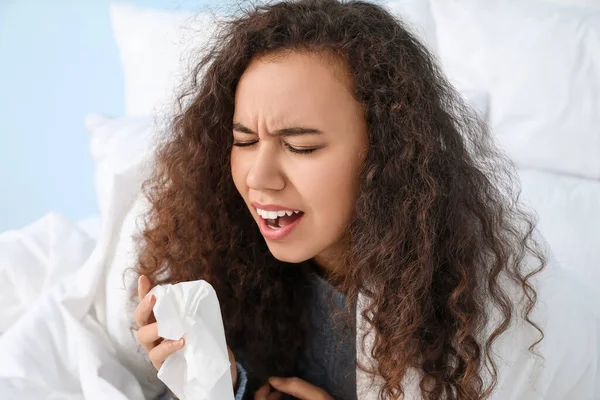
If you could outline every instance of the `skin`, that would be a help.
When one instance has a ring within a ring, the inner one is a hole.
[[[154,295],[146,296],[152,287],[150,281],[146,276],[142,275],[138,281],[138,293],[139,303],[134,312],[134,319],[139,327],[137,335],[138,341],[147,352],[154,367],[159,370],[168,356],[183,348],[185,344],[184,339],[176,340],[163,340],[158,334],[158,325],[153,313],[153,308],[156,303],[156,298]],[[231,371],[234,388],[237,384],[237,369],[233,352],[228,348],[231,367]]]
[[[287,52],[274,57],[264,57],[253,60],[242,76],[237,88],[234,118],[234,144],[231,154],[231,172],[235,185],[257,223],[260,217],[251,203],[274,204],[303,211],[304,215],[299,225],[288,235],[280,240],[265,240],[271,252],[280,261],[296,263],[312,259],[325,269],[342,268],[335,263],[337,255],[344,247],[344,234],[353,214],[359,180],[359,173],[364,160],[368,142],[367,129],[361,105],[354,99],[348,75],[341,62],[328,55]],[[322,133],[285,136],[276,132],[288,128],[316,129]],[[315,150],[308,154],[298,154],[292,150]],[[239,143],[253,145],[245,147],[236,147]]]
[[[252,203],[274,204],[305,212],[303,218],[290,234],[279,240],[265,239],[272,254],[281,261],[296,263],[312,259],[326,272],[344,268],[335,261],[345,246],[345,231],[351,220],[358,189],[359,174],[368,146],[367,130],[362,107],[352,96],[352,86],[344,66],[339,60],[325,54],[287,52],[273,56],[254,59],[241,77],[236,93],[233,136],[234,144],[231,154],[231,172],[235,185],[257,223],[260,217]],[[150,281],[142,275],[138,284],[139,304],[135,312],[135,319],[139,327],[138,340],[147,352],[155,368],[159,369],[166,358],[184,346],[183,341],[162,340],[158,335],[158,329],[152,311],[155,301],[154,296],[145,297],[150,289]],[[320,388],[298,378],[273,377],[255,393],[254,400],[276,400],[285,392],[299,399],[328,400],[333,399]],[[280,131],[293,128],[320,132],[286,135]],[[235,388],[237,378],[237,370],[233,353],[229,351]],[[293,150],[314,150],[309,153],[298,153]]]

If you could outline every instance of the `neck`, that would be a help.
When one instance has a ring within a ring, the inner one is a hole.
[[[342,258],[333,254],[327,255],[320,254],[311,260],[312,270],[324,279],[328,281],[334,285],[339,284],[343,277],[343,272],[345,268],[343,267]]]

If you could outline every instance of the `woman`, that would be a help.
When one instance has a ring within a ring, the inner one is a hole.
[[[509,163],[493,149],[487,129],[447,83],[429,53],[400,22],[379,6],[360,1],[304,0],[257,7],[228,23],[211,50],[198,66],[185,110],[174,121],[172,133],[158,154],[156,171],[145,187],[151,206],[138,267],[140,300],[153,285],[203,279],[213,284],[221,304],[237,398],[274,399],[283,394],[303,399],[507,399],[560,398],[553,395],[590,394],[590,369],[577,373],[541,368],[541,383],[528,380],[547,356],[535,350],[543,349],[546,314],[534,315],[545,292],[534,285],[533,278],[547,263],[533,236],[533,219],[520,209]],[[184,343],[160,340],[150,312],[155,300],[151,295],[137,307],[138,338],[157,370],[168,355],[184,347]],[[559,390],[544,380],[547,375],[562,379]],[[552,316],[563,324],[567,309]],[[572,316],[568,323],[577,325],[579,316]],[[582,356],[580,363],[595,362]]]

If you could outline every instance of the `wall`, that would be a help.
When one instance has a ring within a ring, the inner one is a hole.
[[[124,111],[122,74],[117,49],[112,36],[108,10],[109,0],[0,0],[0,231],[21,227],[36,220],[49,211],[57,211],[75,220],[97,213],[93,181],[93,166],[89,151],[89,138],[83,126],[84,116],[88,113],[97,112],[115,116],[122,115]],[[209,1],[137,0],[130,3],[151,7],[175,10],[195,10]]]

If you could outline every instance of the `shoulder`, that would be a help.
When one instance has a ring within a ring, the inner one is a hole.
[[[529,347],[540,338],[539,332],[523,319],[523,315],[517,310],[515,319],[509,330],[499,338],[494,346],[495,360],[498,367],[498,386],[492,399],[540,399],[548,400],[571,399],[597,399],[600,393],[600,295],[591,287],[580,281],[571,273],[550,262],[545,270],[531,280],[537,294],[537,303],[531,313],[530,318],[543,332],[543,340],[533,349],[537,356],[530,352]]]

